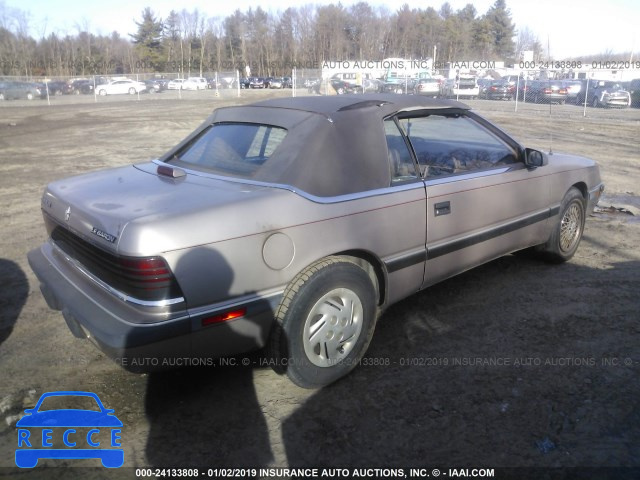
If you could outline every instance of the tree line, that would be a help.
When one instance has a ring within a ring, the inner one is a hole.
[[[521,51],[532,50],[538,59],[543,53],[539,39],[526,27],[517,32],[505,0],[497,0],[485,13],[480,14],[471,3],[455,12],[449,3],[443,3],[439,10],[411,8],[406,4],[395,12],[363,2],[346,7],[339,3],[323,6],[307,4],[272,14],[259,7],[236,11],[227,17],[210,17],[200,10],[172,10],[164,19],[147,6],[136,23],[137,31],[125,37],[115,31],[109,35],[96,35],[90,32],[86,21],[76,25],[77,34],[43,33],[39,39],[32,37],[28,13],[0,5],[0,75],[57,76],[167,72],[190,74],[241,69],[248,65],[254,75],[281,75],[291,71],[291,67],[320,68],[325,61],[363,60],[379,61],[385,58],[404,58],[421,59],[435,56],[438,62],[475,59],[481,60],[516,61]]]

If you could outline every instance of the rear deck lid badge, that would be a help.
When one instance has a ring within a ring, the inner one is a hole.
[[[92,229],[91,233],[111,243],[114,243],[117,239],[117,237],[108,233],[105,232],[95,227],[92,227]]]

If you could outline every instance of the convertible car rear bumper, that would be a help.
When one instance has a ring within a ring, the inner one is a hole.
[[[282,296],[276,294],[265,298],[251,297],[234,302],[230,301],[204,308],[172,311],[129,305],[92,282],[88,282],[84,274],[64,260],[64,255],[50,241],[28,253],[29,264],[40,281],[40,288],[50,308],[61,311],[69,329],[77,338],[87,338],[110,357],[125,368],[132,371],[148,371],[190,365],[212,365],[214,359],[238,354],[264,347],[273,321],[273,312]]]

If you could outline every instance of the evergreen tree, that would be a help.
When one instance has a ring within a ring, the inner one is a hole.
[[[485,16],[485,20],[488,22],[493,44],[493,50],[497,57],[507,60],[513,60],[515,55],[515,45],[514,41],[515,31],[515,26],[512,22],[510,12],[506,5],[506,0],[496,0]]]
[[[157,19],[150,8],[146,7],[142,12],[142,22],[135,22],[138,27],[137,33],[130,35],[140,58],[147,70],[152,66],[158,71],[162,69],[162,62],[163,58],[162,51],[162,43],[163,25],[161,20]]]

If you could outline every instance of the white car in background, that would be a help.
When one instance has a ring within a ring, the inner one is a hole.
[[[118,79],[105,84],[99,85],[96,89],[98,94],[102,96],[117,94],[134,94],[144,92],[147,87],[143,82],[140,82],[129,79]]]
[[[476,77],[469,75],[459,75],[459,78],[449,79],[440,84],[440,96],[444,98],[449,98],[456,99],[460,98],[467,99],[473,99],[478,98],[480,91]]]
[[[187,80],[183,79],[175,79],[170,81],[169,80],[167,87],[170,90],[180,90],[184,88],[184,82]]]
[[[203,90],[208,88],[208,83],[206,79],[202,77],[190,77],[182,83],[182,88],[186,90]]]

